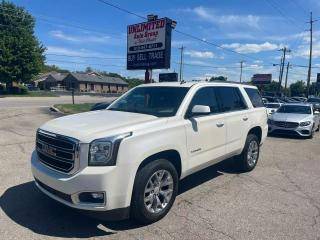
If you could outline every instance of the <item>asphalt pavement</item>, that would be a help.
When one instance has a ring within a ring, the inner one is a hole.
[[[305,239],[320,240],[320,136],[318,132],[313,139],[300,139],[276,137],[268,137],[261,150],[261,155],[256,169],[249,173],[240,173],[236,171],[232,160],[228,160],[188,177],[181,182],[179,195],[173,207],[167,216],[159,222],[146,226],[140,226],[131,221],[115,222],[103,222],[85,216],[50,199],[37,190],[34,184],[30,170],[30,155],[34,147],[36,129],[43,123],[58,116],[56,113],[51,113],[45,108],[39,108],[53,103],[44,99],[35,105],[34,99],[21,101],[17,100],[4,102],[0,98],[0,239],[51,239],[80,238],[105,239],[178,239],[189,240],[202,239],[269,239],[295,239],[300,240]]]

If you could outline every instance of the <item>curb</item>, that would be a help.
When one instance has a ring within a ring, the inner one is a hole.
[[[52,106],[49,107],[49,110],[53,112],[57,112],[63,114],[65,113],[62,112],[57,108],[52,105]]]

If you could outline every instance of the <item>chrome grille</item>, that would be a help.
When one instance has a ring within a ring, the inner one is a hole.
[[[291,122],[279,121],[275,121],[274,124],[275,125],[278,127],[287,128],[295,128],[299,126],[299,123]]]
[[[75,166],[75,162],[78,157],[78,141],[72,138],[60,135],[47,132],[42,130],[38,130],[36,138],[36,148],[39,160],[44,164],[49,167],[55,170],[65,173],[69,173],[73,170]]]

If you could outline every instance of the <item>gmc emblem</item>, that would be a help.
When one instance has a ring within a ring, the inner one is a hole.
[[[47,154],[51,155],[56,156],[56,151],[55,153],[56,149],[55,148],[48,146],[50,145],[43,144],[42,147],[42,151],[46,153]]]

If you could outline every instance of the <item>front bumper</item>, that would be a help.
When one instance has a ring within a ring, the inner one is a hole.
[[[281,127],[270,124],[268,126],[268,132],[271,133],[289,135],[293,135],[297,136],[306,137],[310,136],[313,131],[311,123],[309,126],[305,126],[303,127],[299,126],[295,128],[291,128]]]
[[[44,193],[53,199],[66,205],[73,208],[94,212],[104,212],[112,210],[115,212],[120,209],[127,209],[130,205],[131,193],[130,182],[130,176],[132,175],[122,168],[121,172],[116,166],[100,167],[87,167],[72,175],[68,175],[52,170],[41,163],[38,159],[37,153],[34,150],[31,160],[31,168],[37,187]],[[104,204],[86,203],[80,202],[78,196],[84,192],[101,192],[105,193],[105,200]]]

